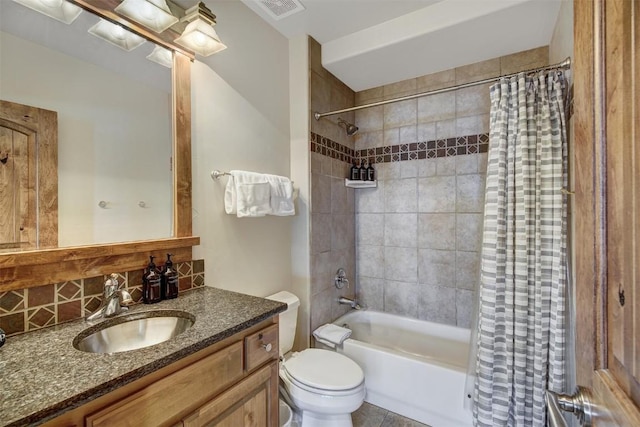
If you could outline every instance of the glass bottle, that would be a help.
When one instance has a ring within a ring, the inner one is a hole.
[[[170,299],[177,298],[179,289],[178,284],[178,272],[174,267],[173,263],[171,259],[172,254],[167,254],[167,260],[164,265],[162,270],[161,277],[161,281],[162,299]]]
[[[359,179],[363,181],[365,181],[367,178],[367,172],[366,161],[361,161],[361,162],[359,170],[360,174]]]
[[[354,159],[353,164],[350,170],[349,179],[352,180],[358,180],[360,176],[360,173],[359,168],[356,164],[356,162]]]
[[[372,163],[369,163],[369,164],[366,170],[367,172],[367,176],[366,180],[369,181],[375,181],[375,170]]]
[[[150,261],[145,270],[143,277],[143,302],[146,304],[151,304],[159,302],[162,298],[161,287],[161,278],[160,273],[153,261],[154,256],[150,256]]]

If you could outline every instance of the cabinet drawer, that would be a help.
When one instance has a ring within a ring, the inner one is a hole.
[[[154,426],[173,425],[185,412],[197,407],[243,376],[242,361],[242,342],[237,342],[178,371],[146,387],[130,396],[91,415],[86,418],[86,426]]]
[[[278,325],[275,324],[246,337],[244,341],[245,345],[245,370],[250,371],[261,365],[271,359],[277,359],[279,355],[278,330]]]

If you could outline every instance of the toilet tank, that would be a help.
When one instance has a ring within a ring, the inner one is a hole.
[[[295,336],[297,321],[297,314],[300,301],[298,297],[291,293],[286,291],[282,291],[266,297],[268,299],[285,303],[289,306],[285,311],[280,313],[279,322],[279,335],[280,355],[283,356],[292,349]]]

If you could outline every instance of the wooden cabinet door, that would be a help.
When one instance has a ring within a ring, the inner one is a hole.
[[[233,387],[203,406],[183,420],[184,427],[202,427],[206,426],[233,427],[241,426],[246,427],[274,427],[278,425],[278,365],[275,361],[255,372]]]
[[[575,199],[576,303],[577,325],[578,383],[591,388],[596,409],[593,421],[594,425],[640,426],[640,132],[640,0],[574,0],[575,141],[576,191]]]
[[[163,378],[122,400],[106,407],[86,418],[86,427],[106,427],[117,426],[148,427],[171,426],[185,414],[202,403],[235,382],[243,376],[242,361],[242,342],[237,342],[178,371]]]

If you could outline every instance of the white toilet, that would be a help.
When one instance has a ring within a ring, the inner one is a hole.
[[[280,314],[279,327],[280,356],[285,358],[280,367],[280,379],[285,391],[295,410],[302,415],[302,427],[352,427],[351,413],[358,409],[363,403],[365,396],[364,374],[359,365],[347,357],[339,353],[321,349],[307,349],[300,352],[289,354],[293,346],[297,319],[297,313],[300,302],[296,295],[283,291],[265,298],[288,303],[288,309]]]

